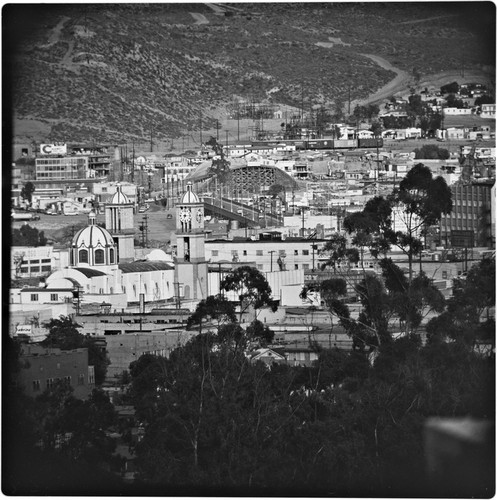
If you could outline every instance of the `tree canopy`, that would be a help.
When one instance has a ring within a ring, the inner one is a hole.
[[[94,366],[95,374],[95,381],[98,386],[104,382],[109,361],[105,351],[97,344],[96,340],[89,335],[85,336],[80,333],[78,329],[79,325],[76,324],[71,317],[61,316],[57,319],[53,318],[46,323],[46,327],[49,331],[48,335],[40,344],[46,347],[57,348],[64,350],[68,350],[80,348],[88,348],[88,362],[90,366]]]
[[[32,247],[41,246],[45,246],[47,242],[47,238],[45,237],[44,232],[37,229],[27,224],[23,224],[19,229],[15,228],[12,229],[12,246],[28,246]]]
[[[271,295],[272,291],[264,275],[256,268],[249,266],[240,266],[225,276],[220,285],[221,289],[227,292],[232,291],[236,292],[239,298],[241,310],[240,311],[240,316],[248,307],[252,307],[257,310],[263,307],[267,307],[276,312],[277,306]]]

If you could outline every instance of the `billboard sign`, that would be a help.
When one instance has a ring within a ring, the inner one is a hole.
[[[46,155],[63,155],[67,154],[67,145],[64,143],[56,143],[54,144],[41,144],[40,147],[40,153]]]
[[[474,246],[474,232],[470,230],[451,230],[451,246],[457,248],[469,248]]]

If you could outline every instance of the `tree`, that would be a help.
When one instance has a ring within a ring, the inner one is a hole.
[[[224,150],[222,144],[218,143],[214,137],[211,137],[205,144],[211,146],[216,155],[212,160],[212,164],[209,169],[208,172],[216,176],[220,184],[222,185],[226,183],[230,180],[231,176],[230,162],[226,159]]]
[[[449,84],[447,84],[445,85],[440,88],[441,94],[456,93],[460,92],[459,91],[459,85],[457,82],[453,82]]]
[[[322,255],[326,255],[328,258],[326,262],[321,266],[324,268],[332,266],[335,274],[338,266],[345,262],[350,264],[359,262],[359,255],[357,249],[347,248],[347,243],[346,238],[338,233],[334,233],[318,252]]]
[[[445,148],[441,148],[436,145],[430,144],[426,144],[421,147],[414,150],[415,155],[415,159],[449,159],[450,155],[449,151]]]
[[[30,205],[32,201],[32,195],[35,191],[35,187],[33,183],[29,181],[22,187],[21,192],[21,197],[26,200],[27,200]]]
[[[259,320],[255,319],[247,328],[246,331],[249,341],[257,342],[263,347],[267,347],[267,345],[271,344],[274,338],[274,332],[267,325],[263,323]]]
[[[40,344],[50,348],[58,348],[62,350],[68,350],[80,348],[88,348],[88,362],[90,366],[94,366],[95,372],[95,381],[98,386],[103,383],[106,375],[107,367],[110,362],[106,354],[105,350],[98,346],[96,339],[88,335],[84,336],[78,330],[79,326],[74,322],[72,318],[65,316],[61,316],[57,319],[54,318],[47,322],[45,326],[49,331],[48,335]]]
[[[370,129],[372,131],[375,138],[381,137],[381,134],[383,130],[383,127],[381,121],[377,120],[373,120],[375,121],[372,121]]]
[[[228,322],[232,323],[236,321],[235,311],[233,305],[224,297],[220,295],[215,296],[209,296],[199,302],[193,314],[188,319],[187,324],[187,328],[190,328],[194,325],[199,325],[199,332],[201,335],[204,321],[208,322],[213,320],[217,321],[217,328],[219,329],[222,324]]]
[[[32,227],[27,224],[23,224],[19,229],[15,228],[12,231],[12,246],[28,246],[32,247],[41,246],[45,246],[47,242],[44,232]]]
[[[480,96],[475,99],[474,104],[475,106],[479,106],[482,104],[491,104],[495,103],[495,97],[486,94],[481,96]]]
[[[269,187],[267,194],[272,197],[275,198],[281,193],[285,193],[285,186],[284,186],[280,184],[274,184]]]
[[[395,244],[404,251],[408,258],[409,268],[409,283],[412,279],[412,269],[413,257],[421,251],[422,246],[421,239],[427,227],[436,224],[440,219],[442,214],[450,213],[452,209],[452,198],[451,191],[442,177],[433,178],[429,168],[420,163],[413,167],[399,185],[388,198],[391,204],[397,208],[399,217],[406,228],[402,231],[397,231],[392,237],[391,243]]]
[[[344,278],[331,278],[315,284],[304,285],[300,293],[300,298],[306,300],[311,292],[318,292],[326,308],[330,315],[331,325],[330,324],[329,343],[331,349],[331,337],[333,330],[333,316],[337,316],[340,322],[347,328],[350,315],[349,307],[341,300],[347,296],[347,284]]]
[[[272,291],[266,279],[262,273],[254,267],[248,266],[241,266],[229,273],[222,281],[220,286],[222,290],[228,292],[233,291],[238,294],[240,303],[240,322],[243,313],[250,307],[255,308],[257,317],[257,310],[263,307],[269,307],[273,312],[277,310],[277,306],[275,302],[271,297]]]
[[[380,196],[376,196],[369,200],[362,211],[353,213],[347,216],[344,220],[344,227],[349,234],[353,234],[352,244],[360,248],[360,259],[362,264],[364,248],[369,246],[372,256],[377,257],[381,254],[386,254],[390,246],[390,242],[393,236],[392,225],[392,206],[388,200]]]
[[[427,325],[427,331],[430,342],[450,339],[473,348],[478,341],[483,341],[495,345],[495,320],[489,314],[489,309],[495,305],[495,259],[485,258],[472,267],[465,278],[456,280],[454,284],[453,296],[448,299],[446,310],[439,316],[430,320]]]

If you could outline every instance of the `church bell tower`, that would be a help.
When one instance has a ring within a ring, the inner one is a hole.
[[[176,238],[177,244],[175,270],[176,294],[180,295],[184,300],[201,300],[206,298],[208,294],[207,262],[205,256],[204,208],[203,204],[192,190],[192,183],[187,183],[187,190],[176,207]]]

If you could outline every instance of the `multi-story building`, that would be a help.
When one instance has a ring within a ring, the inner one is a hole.
[[[493,182],[485,183],[480,183],[462,184],[462,183],[451,186],[453,206],[452,212],[446,215],[442,215],[440,222],[440,235],[441,243],[451,247],[453,235],[462,235],[466,234],[468,241],[468,246],[484,246],[491,247],[494,245],[495,235],[492,231],[492,221],[495,214],[492,213],[492,190]],[[461,233],[462,230],[467,233]]]
[[[239,263],[254,263],[258,270],[267,272],[282,270],[314,269],[318,264],[318,250],[324,243],[325,239],[309,239],[298,237],[283,238],[280,232],[274,231],[259,234],[258,239],[242,238],[206,240],[205,244],[206,258],[212,263],[232,262]]]
[[[37,181],[45,181],[79,179],[84,179],[92,177],[89,167],[88,157],[75,157],[65,156],[59,157],[49,156],[51,157],[36,158],[35,163],[35,175]]]
[[[48,181],[82,179],[90,179],[94,178],[98,179],[107,178],[113,171],[113,164],[119,161],[119,148],[98,147],[94,146],[88,147],[73,146],[68,148],[66,144],[61,145],[47,144],[40,145],[40,156],[35,159],[35,175],[37,181]]]
[[[496,104],[482,104],[481,107],[481,112],[480,117],[483,118],[488,118],[495,119],[496,115]]]
[[[19,278],[38,277],[49,275],[54,268],[54,250],[53,246],[25,247],[13,246],[10,254],[11,262],[11,279]]]
[[[82,348],[70,350],[50,349],[31,344],[23,344],[20,359],[21,368],[18,377],[18,383],[28,396],[35,397],[47,389],[53,387],[56,382],[61,381],[72,387],[74,396],[78,398],[84,399],[88,396],[95,385],[94,367],[88,365],[88,348]]]

